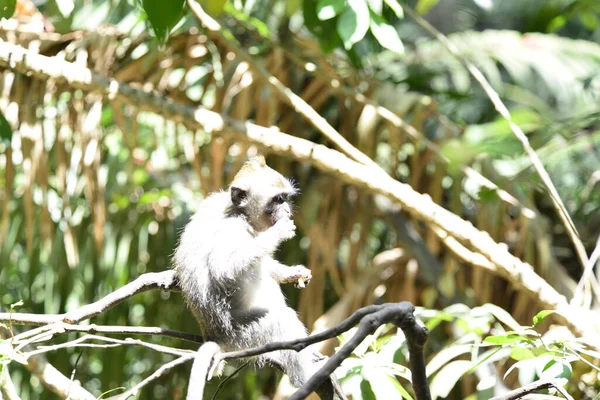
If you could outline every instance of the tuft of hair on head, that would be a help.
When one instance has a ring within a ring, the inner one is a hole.
[[[255,172],[263,168],[267,167],[266,161],[264,156],[260,155],[261,156],[252,156],[249,160],[245,162],[232,181],[238,181],[246,176],[250,175]]]

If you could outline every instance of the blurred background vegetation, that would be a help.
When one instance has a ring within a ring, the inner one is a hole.
[[[201,2],[259,64],[305,100],[351,143],[378,162],[392,177],[406,183],[500,241],[569,299],[583,271],[570,241],[522,147],[466,68],[408,17],[396,1],[224,0]],[[217,138],[135,107],[72,88],[67,84],[39,80],[4,69],[0,78],[0,107],[14,131],[0,140],[0,309],[5,311],[21,300],[16,312],[61,313],[101,298],[145,272],[168,269],[179,232],[203,196],[227,185],[247,156],[263,150],[225,136]],[[486,337],[530,325],[540,306],[508,281],[460,262],[429,227],[369,192],[347,185],[309,165],[266,154],[268,164],[296,181],[302,192],[296,204],[297,237],[282,246],[278,258],[290,264],[306,264],[314,278],[305,290],[284,287],[287,297],[311,331],[332,326],[361,306],[378,302],[409,300],[420,307],[419,314],[432,330],[426,350],[435,397],[485,399],[548,374],[565,378],[563,383],[576,399],[591,399],[598,394],[598,355],[581,349],[524,356],[510,348],[487,353],[476,346]],[[589,255],[600,233],[600,3],[596,0],[415,0],[406,2],[449,38],[463,56],[479,67],[506,104],[540,156],[569,211]],[[0,38],[49,56],[57,56],[187,105],[201,105],[240,120],[250,120],[317,143],[329,144],[314,128],[279,97],[241,57],[207,32],[181,2],[117,0],[18,0],[14,17],[0,23]],[[145,348],[131,346],[102,349],[69,348],[47,353],[48,361],[69,377],[79,357],[75,377],[94,395],[138,382],[170,358]],[[356,399],[409,397],[403,338],[384,328],[344,366],[344,389]],[[197,326],[178,293],[146,292],[93,319],[95,324],[152,326],[197,332]],[[248,368],[226,386],[219,398],[244,399],[274,398],[281,373]],[[141,391],[140,399],[179,399],[184,395],[190,364],[181,366]],[[23,399],[55,399],[33,374],[15,364],[10,373]],[[359,94],[392,111],[415,129],[398,129]],[[544,320],[540,325],[549,342],[566,342],[565,333]],[[164,338],[149,338],[153,342],[193,349],[197,345]],[[516,360],[530,364],[503,377]],[[515,342],[530,344],[541,338],[524,334]],[[377,257],[392,256],[392,262],[377,262]],[[322,350],[331,352],[336,344],[328,343]],[[481,174],[498,186],[482,183]],[[69,333],[56,342],[78,337]]]

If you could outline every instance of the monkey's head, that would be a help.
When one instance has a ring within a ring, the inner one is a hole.
[[[291,218],[292,212],[289,198],[295,194],[296,190],[291,182],[279,173],[267,166],[264,157],[260,156],[252,158],[246,162],[234,178],[229,188],[232,204],[235,211],[245,216],[252,227],[259,232],[266,230],[281,218]]]

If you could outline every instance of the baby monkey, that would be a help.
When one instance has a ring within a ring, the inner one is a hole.
[[[255,157],[246,162],[234,178],[228,190],[211,194],[203,202],[184,230],[174,257],[175,269],[188,304],[198,321],[204,338],[217,343],[224,352],[255,347],[274,342],[291,340],[307,336],[307,331],[294,310],[287,305],[279,284],[294,282],[301,288],[311,280],[311,271],[303,266],[286,266],[275,260],[273,255],[280,243],[293,237],[296,233],[289,198],[296,193],[293,184],[279,173],[267,166],[263,157]],[[318,368],[314,362],[324,358],[309,347],[301,351],[283,350],[260,355],[257,360],[260,367],[268,363],[284,370],[293,385],[300,388]],[[322,397],[341,398],[339,386],[333,377]],[[195,380],[203,377],[190,376],[190,388]]]

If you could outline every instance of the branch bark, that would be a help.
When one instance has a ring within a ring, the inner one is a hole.
[[[216,135],[230,133],[237,139],[254,143],[274,153],[310,163],[321,170],[334,175],[345,182],[384,196],[399,204],[409,213],[428,224],[444,231],[470,250],[479,253],[497,267],[501,275],[514,285],[536,298],[545,309],[552,309],[563,315],[568,315],[567,323],[577,334],[596,334],[600,318],[597,312],[570,306],[565,298],[543,279],[534,272],[533,268],[508,252],[506,246],[498,244],[485,232],[480,231],[468,222],[433,202],[430,197],[416,192],[408,185],[397,181],[375,168],[353,161],[336,150],[282,133],[274,128],[268,128],[224,116],[201,107],[196,108],[175,103],[154,92],[137,89],[92,71],[87,68],[53,57],[42,56],[20,47],[5,42],[0,44],[0,66],[45,79],[51,78],[87,92],[100,92],[109,99],[117,98],[140,109],[157,113],[167,119],[184,124],[192,129],[203,129]]]
[[[174,270],[169,270],[157,273],[146,273],[141,275],[133,281],[111,293],[100,300],[91,304],[83,306],[76,310],[62,314],[41,314],[19,313],[0,313],[0,321],[11,324],[32,325],[46,325],[58,322],[64,322],[70,324],[75,324],[93,317],[103,312],[116,306],[136,294],[153,289],[160,289],[166,291],[180,291]],[[192,341],[196,341],[195,337]]]
[[[569,395],[556,381],[552,380],[540,380],[530,384],[514,390],[500,396],[496,396],[489,400],[518,400],[523,398],[527,395],[543,389],[548,389],[553,388],[557,390],[565,399],[569,400],[573,400],[572,396]]]

